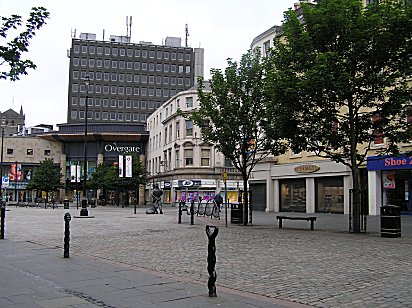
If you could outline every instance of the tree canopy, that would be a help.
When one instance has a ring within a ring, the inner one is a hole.
[[[198,91],[200,104],[199,108],[191,113],[190,118],[201,128],[202,138],[205,142],[212,144],[227,158],[231,160],[234,166],[242,175],[245,190],[247,190],[247,182],[255,165],[264,159],[271,153],[283,154],[287,147],[286,143],[277,138],[276,134],[273,130],[270,138],[265,138],[264,129],[266,122],[265,94],[263,85],[264,77],[264,69],[259,52],[255,53],[250,51],[243,55],[239,63],[235,62],[230,59],[224,73],[218,69],[211,69],[210,92],[205,86],[203,79],[199,78]],[[244,225],[247,225],[248,211],[248,201],[245,197]]]
[[[19,27],[23,27],[23,21],[21,16],[13,14],[9,17],[1,16],[0,33],[1,37],[8,41],[4,46],[0,46],[0,65],[9,67],[7,69],[0,72],[0,79],[9,79],[12,81],[20,80],[20,75],[27,75],[27,68],[35,69],[37,67],[32,60],[22,58],[23,52],[28,52],[28,48],[30,41],[39,29],[46,23],[46,19],[49,18],[49,12],[43,7],[33,7],[31,10],[30,15],[25,24],[25,29],[15,37],[9,40],[8,38],[9,32],[18,31]]]
[[[33,175],[30,181],[27,186],[27,190],[35,190],[47,192],[46,193],[47,196],[49,192],[52,192],[64,187],[64,185],[61,181],[62,176],[59,166],[55,164],[53,158],[46,158],[45,160],[41,161],[38,167],[34,170]]]
[[[355,191],[360,189],[359,169],[372,149],[388,153],[399,153],[398,144],[411,139],[406,120],[411,111],[411,89],[409,85],[412,65],[412,18],[410,6],[405,6],[403,1],[378,1],[363,8],[361,0],[317,0],[314,4],[302,3],[302,16],[293,10],[286,11],[282,38],[277,39],[268,63],[267,88],[270,93],[267,106],[272,124],[280,118],[284,120],[283,135],[291,141],[292,149],[296,152],[307,150],[346,165],[352,170]],[[358,229],[358,213],[356,197],[354,203],[354,230]]]

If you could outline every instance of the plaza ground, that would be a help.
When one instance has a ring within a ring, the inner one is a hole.
[[[410,261],[412,249],[412,216],[402,216],[402,238],[381,238],[380,233],[380,216],[367,217],[367,233],[355,234],[348,232],[348,217],[344,215],[326,214],[316,214],[315,230],[311,232],[309,221],[284,221],[284,229],[279,229],[275,220],[276,213],[253,212],[253,224],[248,226],[230,224],[230,211],[226,228],[224,210],[220,220],[195,216],[195,224],[190,226],[190,218],[185,212],[179,225],[177,208],[164,208],[165,215],[145,215],[145,208],[138,208],[135,215],[133,208],[101,207],[89,209],[89,215],[95,218],[74,218],[80,214],[75,206],[65,211],[61,206],[57,209],[10,207],[6,217],[6,239],[0,242],[1,272],[21,273],[28,280],[38,277],[39,283],[70,291],[64,295],[80,301],[63,307],[96,307],[100,301],[104,307],[273,307],[297,307],[305,305],[319,307],[412,307],[412,296],[410,291],[412,276]],[[217,299],[207,297],[207,238],[204,227],[208,224],[219,226],[219,234],[216,239]],[[64,215],[67,211],[71,213],[71,240],[70,259],[63,259]],[[7,296],[7,292],[3,290],[0,294],[0,307],[16,298]],[[146,284],[154,279],[168,281],[163,284]],[[7,287],[9,281],[2,280],[0,290]],[[17,260],[13,259],[13,251],[19,252]],[[68,280],[64,278],[64,274],[73,274]],[[158,291],[147,292],[151,287]],[[49,265],[47,273],[43,265]]]

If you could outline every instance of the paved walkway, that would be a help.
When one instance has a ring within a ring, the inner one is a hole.
[[[37,292],[22,293],[22,307],[160,307],[254,307],[308,305],[318,307],[412,307],[412,296],[410,290],[412,278],[410,260],[412,249],[412,216],[402,216],[402,238],[390,239],[380,237],[379,217],[369,217],[367,225],[369,232],[365,234],[349,234],[347,216],[319,213],[314,232],[309,230],[309,221],[284,221],[284,229],[279,229],[275,223],[275,213],[253,213],[253,225],[247,227],[229,224],[226,229],[223,210],[221,220],[195,217],[195,225],[190,225],[190,217],[184,214],[181,224],[177,224],[177,208],[164,208],[165,215],[144,215],[144,209],[138,208],[137,215],[133,214],[133,208],[99,207],[88,211],[95,218],[73,218],[71,222],[71,259],[62,259],[62,253],[64,224],[63,215],[68,211],[77,216],[80,212],[74,208],[67,210],[60,209],[10,208],[6,221],[6,239],[0,242],[0,276],[9,275],[10,279],[0,281],[0,306],[4,307],[7,302],[14,308],[18,302],[18,294],[8,295],[11,289],[24,290],[25,282],[35,291],[36,281],[40,283],[39,299],[33,298]],[[212,223],[219,226],[220,230],[216,241],[218,298],[208,298],[207,293],[207,239],[204,225]],[[57,300],[58,305],[48,305],[47,300]],[[53,290],[51,298],[46,297]],[[81,301],[77,303],[63,301]]]

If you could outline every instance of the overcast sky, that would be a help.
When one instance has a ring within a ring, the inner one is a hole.
[[[37,70],[29,70],[29,74],[22,77],[20,81],[14,82],[0,80],[0,111],[3,112],[11,108],[19,113],[21,105],[26,116],[26,126],[41,124],[50,124],[67,123],[67,100],[69,61],[66,51],[70,48],[72,31],[76,31],[76,38],[81,33],[96,33],[98,41],[103,39],[103,29],[107,40],[110,35],[126,35],[126,16],[133,16],[131,41],[135,43],[142,41],[149,41],[159,45],[168,36],[180,36],[184,45],[185,31],[185,23],[189,28],[189,46],[205,48],[205,78],[209,77],[211,68],[225,69],[227,57],[237,61],[249,48],[253,38],[275,25],[280,25],[283,18],[283,12],[292,7],[297,0],[131,0],[110,1],[106,0],[72,0],[68,1],[50,0],[0,0],[0,16],[21,15],[26,19],[32,6],[45,6],[50,13],[50,18],[31,42],[28,53],[23,56],[33,60],[37,66]]]

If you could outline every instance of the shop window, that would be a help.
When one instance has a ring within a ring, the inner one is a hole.
[[[294,180],[281,180],[280,191],[281,189],[280,196],[281,200],[280,205],[280,211],[282,212],[289,211],[306,213],[306,192],[305,179],[298,179]]]
[[[344,214],[344,190],[343,177],[325,177],[316,179],[316,212],[321,213],[333,213]]]

